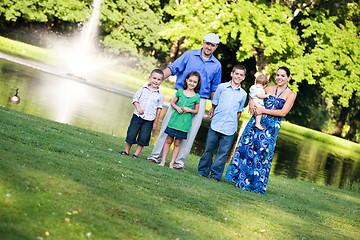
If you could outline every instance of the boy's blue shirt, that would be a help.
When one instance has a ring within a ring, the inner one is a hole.
[[[231,85],[231,81],[227,82],[219,85],[213,97],[212,104],[216,106],[212,119],[211,123],[211,127],[214,131],[219,132],[225,135],[232,135],[236,133],[238,125],[238,121],[237,116],[238,112],[243,112],[244,105],[246,101],[247,95],[246,91],[239,86],[237,89],[233,89]]]

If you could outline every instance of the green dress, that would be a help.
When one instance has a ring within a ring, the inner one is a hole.
[[[178,113],[178,111],[174,109],[168,124],[168,127],[179,131],[185,132],[189,132],[190,130],[191,125],[192,121],[192,114],[190,113],[181,113],[183,114]],[[187,107],[193,109],[195,104],[199,103],[200,101],[200,96],[198,93],[192,97],[188,97],[183,93],[183,89],[179,89],[176,93],[175,96],[179,98],[179,99],[176,105],[180,107]]]

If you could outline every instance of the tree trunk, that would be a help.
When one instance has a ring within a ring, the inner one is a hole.
[[[343,128],[345,124],[348,113],[349,108],[343,107],[342,106],[339,118],[336,125],[334,134],[333,135],[340,137],[341,137],[341,136],[343,129]]]
[[[166,60],[161,66],[162,68],[166,68],[169,65],[179,57],[181,56],[181,55],[185,50],[185,49],[181,47],[181,43],[182,44],[184,40],[183,37],[180,37],[177,41],[173,42],[173,43],[171,47],[169,56]]]
[[[352,141],[356,141],[355,136],[357,131],[357,127],[359,124],[359,120],[355,118],[354,117],[353,121],[352,121],[349,123],[350,127],[347,133],[345,138],[348,140]]]
[[[269,63],[267,59],[262,53],[263,52],[258,50],[260,49],[253,48],[251,50],[256,62],[256,75],[261,74],[259,73],[265,74],[269,79],[270,75],[270,74],[267,73]]]
[[[353,92],[352,97],[349,101],[349,107],[350,111],[349,120],[348,125],[349,123],[349,129],[345,137],[347,139],[351,141],[356,141],[356,132],[360,125],[359,123],[360,115],[360,111],[358,107],[358,104],[356,96],[356,92]]]

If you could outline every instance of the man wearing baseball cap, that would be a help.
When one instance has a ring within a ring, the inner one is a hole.
[[[200,101],[198,114],[193,115],[191,128],[186,140],[182,141],[179,153],[174,165],[174,168],[184,171],[184,164],[190,152],[191,148],[201,124],[205,111],[206,103],[206,99],[211,99],[214,93],[221,81],[221,76],[222,68],[220,62],[212,55],[217,48],[220,41],[219,37],[214,33],[207,33],[204,38],[201,49],[188,50],[164,70],[164,79],[172,75],[177,75],[177,79],[175,85],[176,90],[182,88],[186,76],[191,72],[195,71],[201,74],[201,87],[199,92],[201,99]],[[167,136],[164,132],[166,128],[171,115],[174,109],[170,106],[163,120],[161,129],[156,143],[151,154],[148,158],[149,161],[157,163],[161,161],[163,147]]]

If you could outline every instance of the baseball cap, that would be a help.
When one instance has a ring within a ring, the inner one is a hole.
[[[217,45],[220,43],[220,40],[218,36],[214,33],[209,33],[205,35],[204,40],[205,42],[210,43]]]

